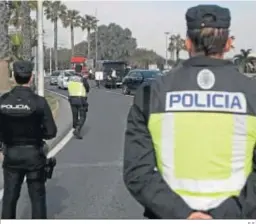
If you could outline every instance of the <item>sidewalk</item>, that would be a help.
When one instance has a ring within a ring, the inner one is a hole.
[[[72,116],[69,104],[69,102],[65,99],[61,97],[56,95],[56,96],[59,101],[59,107],[55,121],[58,128],[57,136],[53,140],[47,141],[48,146],[49,144],[50,149],[54,148],[61,140],[64,136],[68,134],[68,133],[72,127]],[[3,178],[2,165],[0,168],[0,191],[3,187]]]

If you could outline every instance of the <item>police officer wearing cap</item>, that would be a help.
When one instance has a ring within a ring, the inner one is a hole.
[[[4,186],[4,193],[2,203],[2,219],[16,219],[16,207],[24,177],[26,177],[29,195],[32,206],[32,219],[47,219],[46,202],[45,175],[45,166],[47,162],[46,156],[43,150],[44,140],[52,139],[56,136],[57,130],[50,108],[45,98],[37,95],[33,92],[29,86],[32,81],[32,76],[33,64],[28,61],[18,61],[13,64],[14,76],[17,86],[7,93],[0,97],[0,141],[4,143],[4,157],[3,164]]]
[[[231,18],[229,9],[220,7],[216,5],[201,5],[191,8],[186,12],[187,32],[186,46],[191,58],[182,63],[181,67],[166,76],[160,77],[150,84],[143,85],[137,92],[128,115],[125,137],[124,168],[124,181],[128,189],[137,201],[145,207],[145,216],[151,219],[256,219],[256,213],[256,165],[254,156],[256,139],[256,82],[240,73],[232,63],[223,59],[224,53],[228,51],[232,43],[229,34]]]
[[[75,75],[70,77],[68,84],[69,100],[71,107],[73,119],[73,123],[74,133],[73,131],[74,136],[78,139],[82,139],[81,130],[85,122],[88,109],[87,95],[90,91],[90,87],[88,83],[86,78],[82,76],[81,72],[82,70],[82,66],[78,64],[78,65],[75,66]]]

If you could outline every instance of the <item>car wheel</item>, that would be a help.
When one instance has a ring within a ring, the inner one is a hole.
[[[125,95],[129,95],[130,93],[130,91],[126,85],[123,85],[122,88],[122,93]]]

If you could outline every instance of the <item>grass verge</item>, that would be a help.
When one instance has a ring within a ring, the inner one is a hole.
[[[50,107],[53,114],[54,118],[56,118],[58,112],[59,106],[59,102],[57,98],[52,94],[47,92],[45,92],[45,97]]]

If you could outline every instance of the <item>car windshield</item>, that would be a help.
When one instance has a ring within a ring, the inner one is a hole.
[[[106,72],[112,71],[112,69],[115,69],[117,71],[124,70],[125,68],[125,63],[115,62],[117,63],[113,62],[105,63],[107,62],[103,63],[103,70]]]
[[[161,72],[157,71],[151,71],[147,70],[149,71],[142,71],[141,73],[143,74],[144,78],[154,78],[158,76],[162,76],[163,74]]]
[[[75,72],[73,71],[66,71],[65,74],[65,76],[71,76],[75,74]]]

